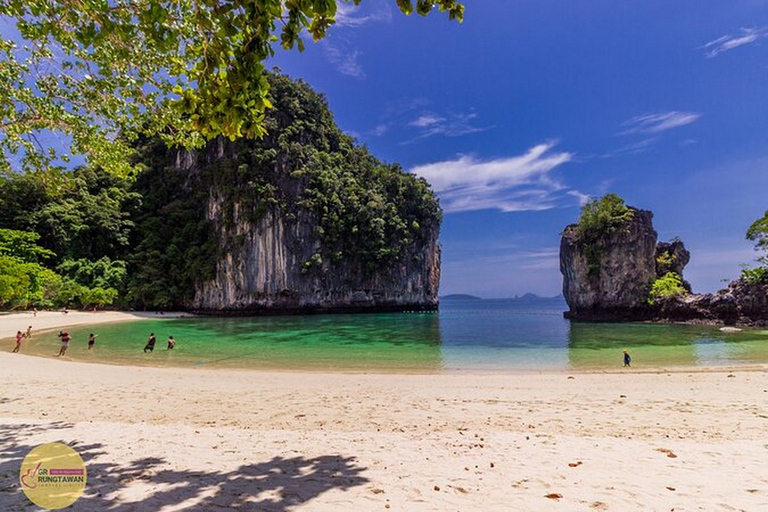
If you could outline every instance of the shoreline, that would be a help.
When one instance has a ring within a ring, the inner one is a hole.
[[[694,366],[682,365],[661,365],[635,366],[628,370],[620,367],[580,367],[572,368],[538,367],[526,368],[516,367],[466,368],[438,367],[431,368],[387,367],[363,367],[359,368],[304,366],[297,365],[286,367],[268,365],[247,367],[208,365],[208,362],[197,363],[191,366],[180,360],[175,364],[164,361],[157,363],[144,363],[137,361],[124,361],[112,359],[98,360],[88,360],[67,355],[60,360],[68,363],[99,364],[112,367],[167,368],[189,369],[195,371],[206,369],[227,371],[295,373],[363,375],[367,374],[394,375],[509,375],[574,374],[647,374],[729,372],[759,372],[768,370],[768,363],[743,362],[734,364]],[[14,330],[24,331],[30,324],[33,329],[33,339],[36,334],[44,335],[62,328],[80,326],[179,318],[196,318],[200,316],[185,312],[70,311],[66,314],[59,311],[41,311],[36,316],[31,312],[0,314],[0,333],[5,332],[7,336],[0,336],[0,340],[12,343]],[[54,354],[25,353],[22,345],[22,355],[58,361]]]

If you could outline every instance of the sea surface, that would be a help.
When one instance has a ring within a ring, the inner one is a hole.
[[[73,338],[66,356],[73,360],[135,365],[213,368],[258,368],[262,369],[370,372],[518,371],[594,370],[622,368],[622,350],[631,352],[633,368],[657,369],[678,366],[724,366],[768,363],[768,330],[746,329],[739,332],[723,332],[713,326],[642,324],[572,323],[564,319],[562,314],[567,308],[562,299],[517,300],[513,299],[459,299],[442,301],[439,312],[265,317],[230,317],[162,318],[67,329]],[[22,347],[22,352],[54,357],[59,347],[56,331],[38,333]],[[143,353],[143,347],[151,332],[158,340],[153,353]],[[99,334],[94,349],[87,350],[89,332]],[[175,349],[167,350],[167,339],[171,334],[178,341]]]

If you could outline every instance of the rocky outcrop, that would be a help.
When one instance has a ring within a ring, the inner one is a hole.
[[[642,321],[761,325],[768,325],[768,284],[735,280],[725,289],[713,294],[692,294],[689,283],[682,281],[687,294],[649,301],[649,292],[654,281],[671,271],[683,277],[683,270],[690,260],[690,254],[679,239],[668,242],[656,242],[657,235],[652,225],[652,212],[634,209],[632,217],[619,228],[594,240],[585,241],[580,234],[576,224],[568,226],[563,233],[560,250],[560,269],[563,276],[563,293],[569,308],[565,318],[583,321]]]
[[[762,283],[749,283],[739,279],[730,283],[728,287],[713,294],[693,294],[683,297],[669,299],[658,304],[659,309],[656,316],[656,320],[675,322],[711,323],[729,325],[745,325],[768,326],[768,284]]]
[[[657,234],[652,225],[652,212],[634,209],[632,217],[612,233],[603,235],[598,240],[586,241],[581,238],[575,224],[567,227],[562,236],[560,250],[560,269],[563,276],[563,293],[570,310],[566,315],[568,318],[582,320],[620,320],[648,316],[649,312],[647,302],[649,286],[658,276],[656,260],[657,252]]]
[[[671,270],[682,276],[683,269],[690,259],[690,255],[681,241],[677,240],[667,243],[657,243],[657,234],[652,225],[653,214],[649,211],[633,209],[632,217],[612,232],[601,235],[598,239],[586,241],[581,237],[576,224],[567,227],[562,236],[560,250],[560,269],[563,276],[563,294],[569,307],[566,317],[575,320],[612,321],[646,319],[655,316],[655,309],[648,302],[648,295],[652,282]]]

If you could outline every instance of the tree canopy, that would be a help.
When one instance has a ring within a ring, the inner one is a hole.
[[[303,49],[301,34],[305,29],[317,42],[335,22],[337,0],[58,0],[0,0],[0,17],[5,20],[0,48],[0,170],[7,170],[17,162],[26,170],[66,164],[73,154],[87,155],[90,162],[116,174],[130,172],[131,139],[141,134],[160,136],[165,144],[198,147],[216,136],[258,138],[264,135],[264,114],[270,106],[264,61],[273,54],[276,43],[287,49]],[[426,15],[434,9],[445,12],[450,19],[462,20],[464,7],[458,0],[415,0],[416,13]],[[48,142],[52,132],[69,136],[70,152],[60,153]],[[413,0],[395,0],[399,9],[409,16],[414,10]],[[358,5],[362,0],[342,0]]]
[[[582,208],[580,217],[576,227],[578,233],[584,240],[593,241],[603,236],[608,235],[614,232],[628,221],[632,219],[634,211],[631,207],[627,206],[622,198],[613,193],[609,193],[600,198],[591,200],[585,204]]]
[[[754,221],[748,229],[746,235],[746,239],[756,242],[756,248],[761,250],[768,251],[768,210],[762,217]]]

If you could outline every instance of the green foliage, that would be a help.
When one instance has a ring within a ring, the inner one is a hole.
[[[64,260],[57,268],[58,272],[64,277],[68,278],[84,286],[91,288],[101,288],[106,289],[123,290],[125,285],[127,274],[126,261],[118,260],[113,261],[105,256],[98,260],[92,261],[86,259],[70,260],[72,259]]]
[[[580,217],[576,227],[578,235],[584,240],[593,241],[611,235],[627,224],[633,217],[634,213],[633,209],[625,205],[624,200],[615,194],[609,193],[598,199],[592,200],[585,204],[582,208]]]
[[[25,175],[12,175],[0,180],[0,227],[16,227],[40,234],[40,245],[56,253],[53,263],[58,264],[61,260],[85,258],[94,260],[104,256],[114,259],[122,258],[129,245],[129,234],[133,226],[132,215],[140,203],[139,195],[130,190],[130,182],[94,168],[80,168],[70,173],[60,174],[49,172],[32,173]]]
[[[399,166],[383,164],[338,129],[322,95],[280,74],[269,74],[271,109],[263,122],[270,132],[260,140],[232,143],[219,139],[200,152],[178,154],[156,139],[137,140],[137,165],[145,169],[133,182],[89,166],[64,174],[50,171],[0,176],[0,255],[16,256],[7,261],[1,308],[26,303],[46,307],[120,304],[140,308],[182,308],[189,305],[200,282],[213,278],[220,248],[243,243],[244,238],[234,224],[248,221],[256,224],[269,214],[283,221],[290,232],[303,234],[292,243],[308,245],[299,272],[310,277],[340,268],[352,276],[386,269],[420,256],[410,250],[436,231],[441,215],[440,206],[425,180],[403,172]],[[218,239],[205,210],[213,195],[223,211],[216,213],[227,233]],[[20,266],[19,256],[40,264],[34,269]],[[317,226],[314,234],[301,231],[303,225]],[[22,227],[27,233],[8,231],[12,227]],[[180,159],[192,167],[178,168]]]
[[[650,289],[648,302],[652,305],[657,301],[674,297],[678,297],[686,295],[688,293],[683,283],[682,277],[678,274],[674,272],[667,272],[665,275],[655,280],[652,284]]]
[[[317,224],[315,233],[322,245],[302,264],[301,273],[306,274],[342,264],[348,272],[352,267],[367,274],[405,258],[409,248],[422,240],[439,224],[441,213],[439,205],[426,181],[404,172],[398,165],[384,165],[338,129],[323,97],[300,81],[295,82],[278,72],[269,75],[273,108],[264,121],[269,133],[264,139],[236,145],[225,150],[231,158],[204,167],[202,175],[212,183],[212,189],[225,196],[224,225],[231,226],[235,221],[233,209],[237,206],[243,219],[256,223],[268,212],[280,215],[290,223],[303,219]]]
[[[742,269],[740,278],[747,283],[752,284],[768,284],[768,264],[762,259],[763,265],[752,268],[748,268]]]
[[[634,217],[634,209],[625,205],[624,200],[615,194],[609,193],[598,199],[591,200],[582,207],[580,218],[574,229],[577,239],[584,244],[589,273],[594,275],[599,272],[604,240],[615,233],[629,222]]]
[[[41,237],[36,233],[0,228],[0,255],[8,256],[16,258],[24,262],[37,262],[55,256],[53,252],[36,244]]]
[[[768,252],[768,210],[762,217],[753,222],[746,232],[746,239],[756,242],[756,249],[763,251]],[[763,284],[768,283],[768,255],[764,255],[757,260],[761,265],[750,269],[743,269],[741,273],[741,279],[752,284]]]
[[[132,249],[128,257],[128,284],[127,301],[135,307],[166,309],[185,306],[193,297],[196,283],[213,277],[218,254],[217,243],[210,223],[204,216],[209,190],[185,171],[165,165],[173,159],[174,154],[159,143],[146,142],[140,151],[141,158],[150,166],[138,178],[133,189],[142,196],[142,207],[135,217],[136,223],[132,241]]]
[[[81,303],[84,307],[95,306],[101,307],[108,306],[113,304],[118,295],[118,291],[113,288],[105,288],[97,287],[84,290],[84,291],[79,298]]]
[[[657,256],[656,260],[657,266],[664,268],[669,268],[677,262],[677,259],[674,254],[672,254],[668,251],[664,251]]]
[[[50,306],[52,297],[60,281],[60,277],[54,272],[36,263],[25,262],[17,258],[0,255],[0,308],[9,309],[20,307],[24,308],[33,305],[41,307]]]
[[[761,250],[768,250],[768,211],[766,211],[763,217],[756,220],[748,229],[746,235],[746,239],[756,242],[756,247]]]
[[[22,153],[22,165],[26,170],[66,164],[70,156],[39,145],[39,135],[48,131],[64,133],[71,137],[70,154],[87,154],[91,163],[112,173],[125,175],[133,170],[128,161],[132,142],[138,134],[160,136],[167,145],[183,144],[188,147],[199,147],[206,141],[221,135],[231,138],[264,136],[264,113],[270,106],[263,62],[273,54],[277,39],[282,47],[303,49],[301,34],[305,28],[315,41],[322,39],[335,20],[337,1],[257,0],[116,0],[108,2],[69,0],[0,0],[0,16],[14,21],[21,37],[20,46],[7,37],[0,42],[0,169],[10,169],[9,154]],[[456,0],[416,1],[416,13],[426,15],[435,7],[461,22],[465,8]],[[396,0],[399,9],[407,15],[413,12],[413,1]]]

